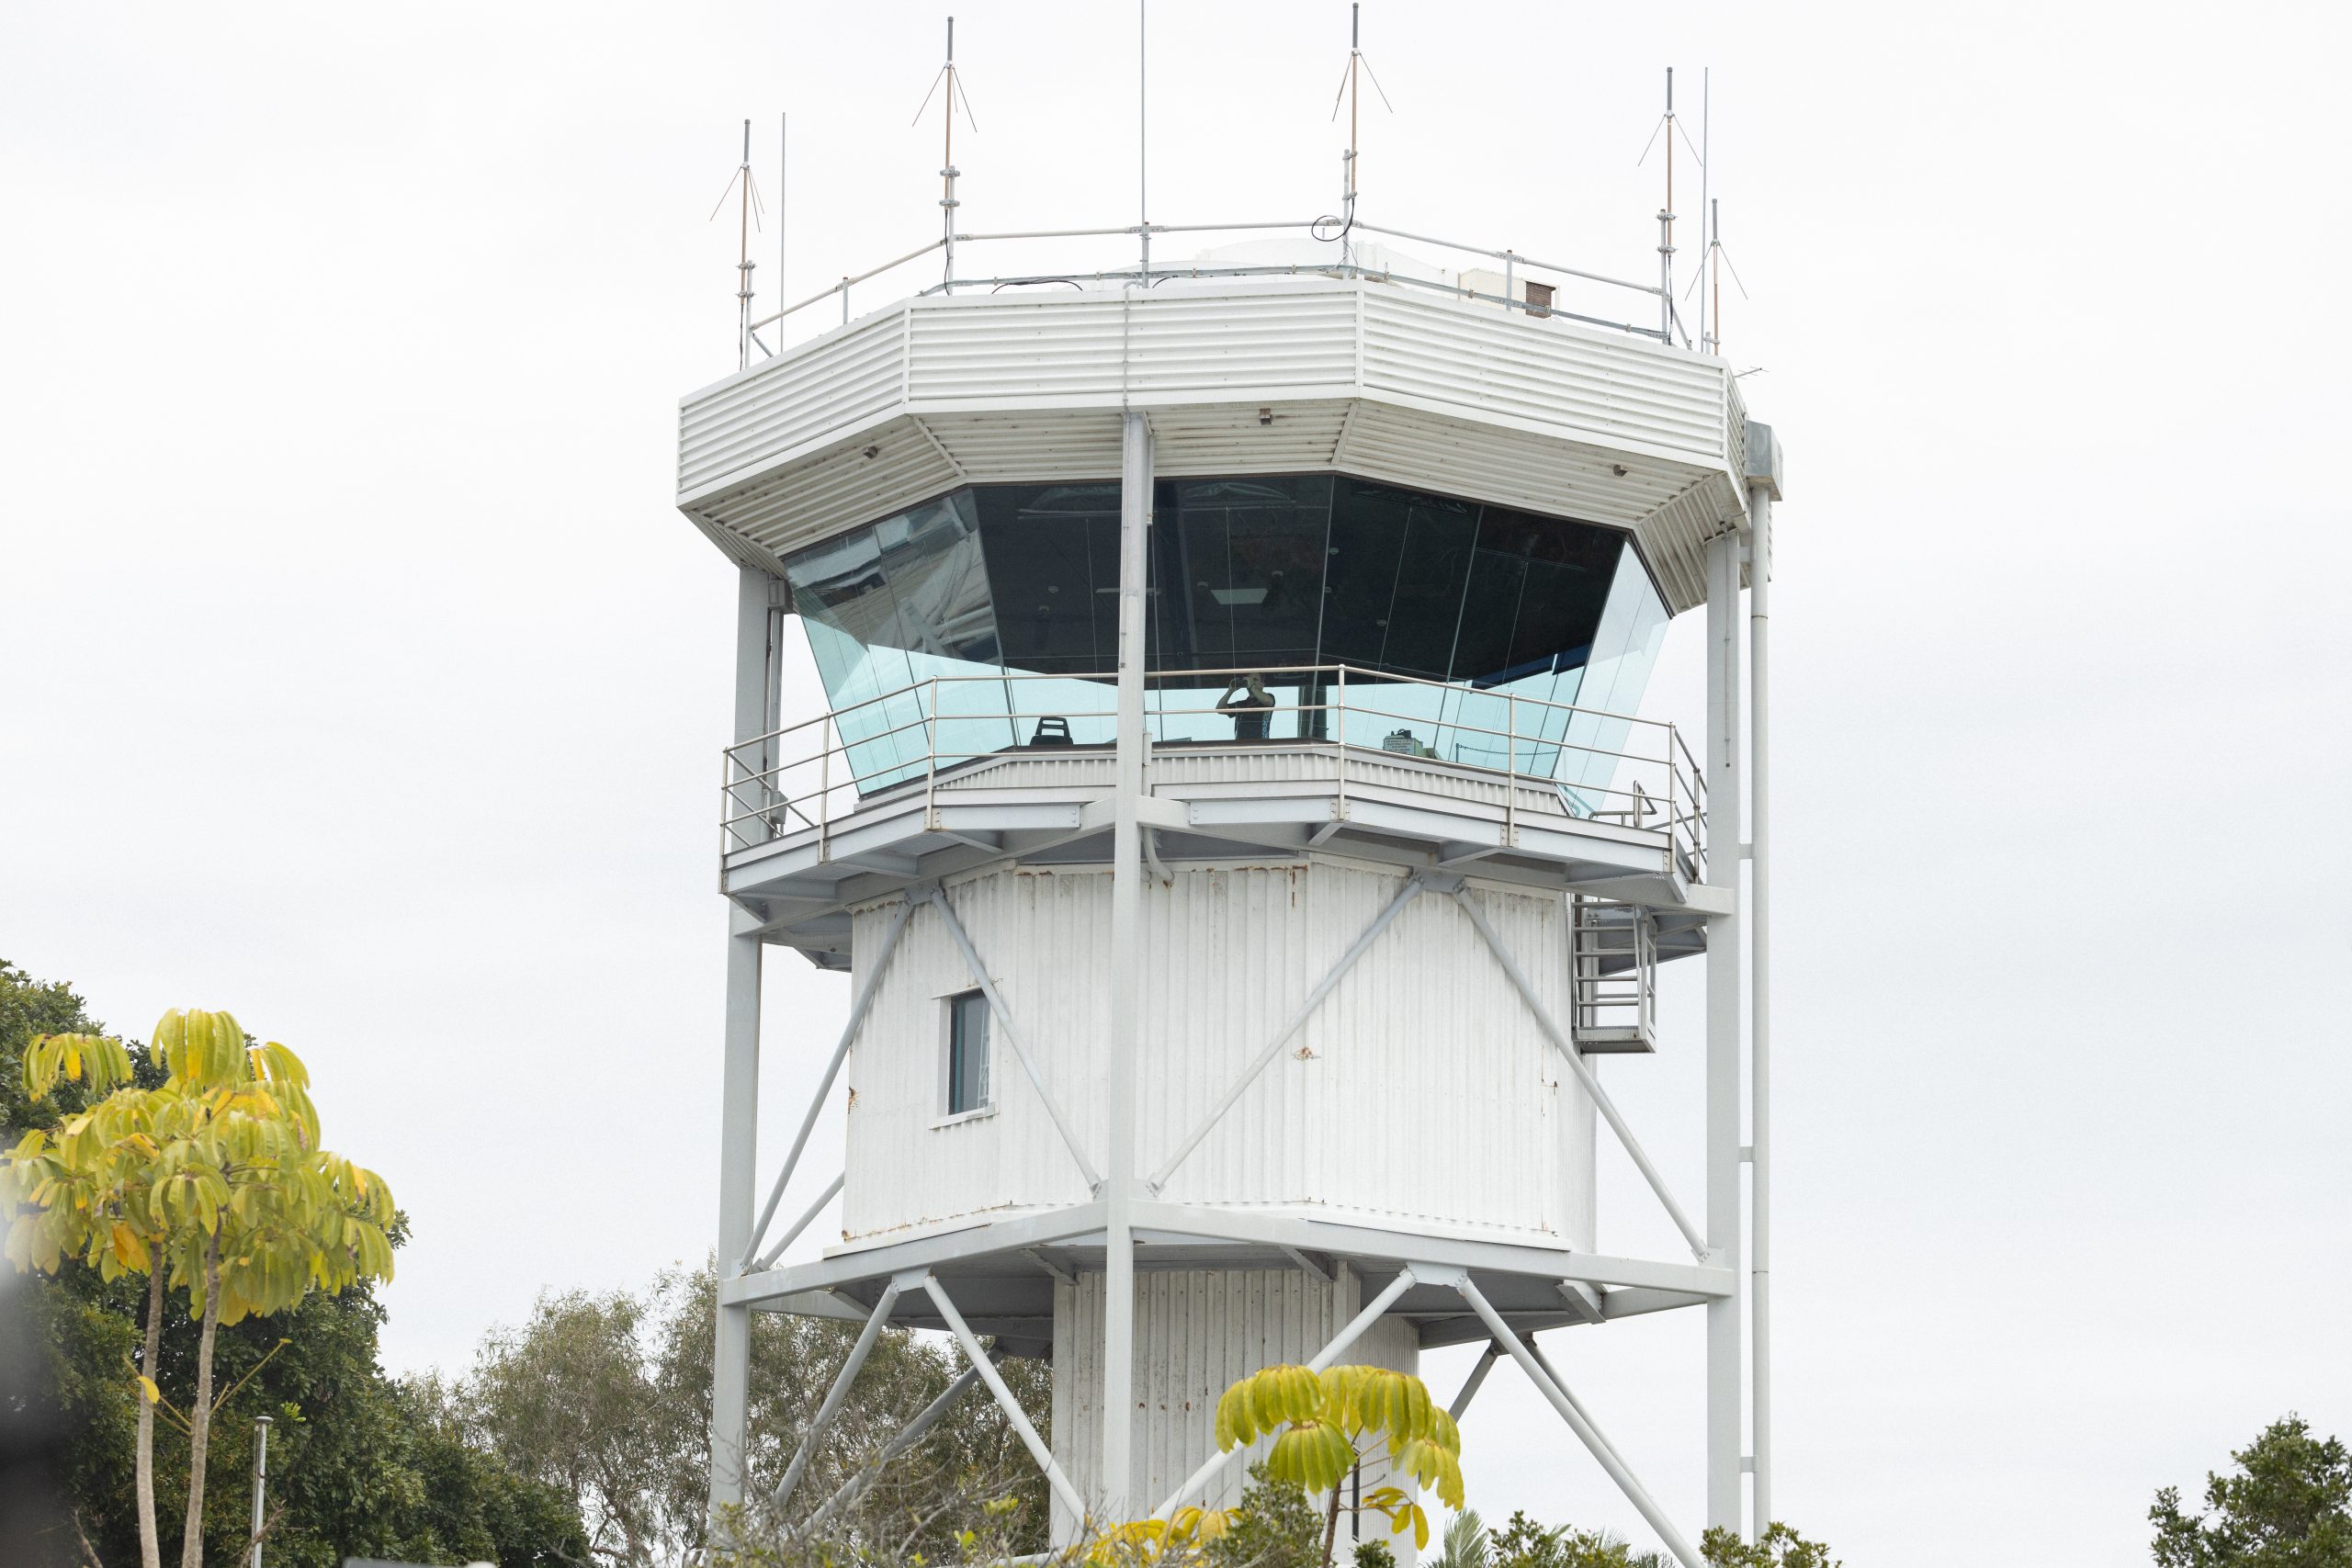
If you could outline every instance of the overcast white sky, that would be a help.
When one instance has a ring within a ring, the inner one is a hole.
[[[2347,683],[2341,70],[2352,35],[2340,5],[1413,6],[1373,0],[1364,44],[1396,111],[1366,118],[1366,216],[1635,275],[1652,266],[1657,170],[1634,168],[1672,63],[1689,111],[1713,67],[1714,187],[1746,287],[1725,325],[1753,408],[1788,445],[1777,596],[1779,1512],[1863,1564],[2143,1563],[2145,1506],[2290,1409],[2352,1436],[2346,1042]],[[168,1004],[224,1006],[311,1061],[334,1142],[385,1173],[413,1218],[384,1346],[394,1368],[453,1367],[544,1287],[630,1285],[707,1249],[713,1223],[723,909],[713,891],[715,762],[728,726],[733,572],[671,508],[675,398],[732,367],[733,225],[707,222],[749,114],[771,192],[775,111],[792,111],[790,284],[797,294],[916,245],[935,231],[936,126],[908,126],[937,61],[941,4],[11,6],[0,33],[0,956],[77,985],[108,1024],[138,1034]],[[1152,216],[1160,222],[1312,214],[1332,207],[1344,4],[1159,0],[1153,8]],[[1125,223],[1134,211],[1135,16],[1126,5],[959,0],[958,45],[979,128],[958,144],[969,228]],[[1696,1315],[1670,1314],[1559,1340],[1614,1438],[1684,1517],[1699,1509]],[[1638,1531],[1636,1517],[1515,1377],[1498,1373],[1466,1428],[1474,1502]],[[1611,1070],[1666,1162],[1696,1186],[1695,976],[1676,977],[1666,1055]],[[770,987],[772,1128],[840,1025],[845,983],[779,958]],[[1696,723],[1694,626],[1679,626],[1647,711]],[[1603,1235],[1631,1249],[1652,1226],[1619,1170]]]

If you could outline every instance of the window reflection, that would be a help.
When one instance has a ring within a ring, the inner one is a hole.
[[[1668,614],[1623,531],[1332,475],[1164,479],[1157,486],[1147,602],[1148,715],[1157,741],[1231,741],[1235,721],[1215,708],[1227,670],[1261,671],[1274,705],[1269,739],[1340,739],[1351,745],[1557,777],[1573,808],[1599,810],[1628,726],[1510,697],[1628,714],[1636,708],[1662,639]],[[797,554],[784,564],[857,781],[870,790],[956,761],[1016,747],[1106,744],[1113,737],[1106,674],[1116,663],[1119,493],[1115,481],[969,487]],[[1344,716],[1326,678],[1284,667],[1350,664]]]

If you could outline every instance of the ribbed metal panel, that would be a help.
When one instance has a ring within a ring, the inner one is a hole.
[[[1363,1305],[1360,1281],[1345,1271],[1336,1284],[1294,1269],[1145,1272],[1136,1276],[1136,1390],[1137,1422],[1127,1496],[1133,1514],[1155,1506],[1216,1450],[1214,1419],[1216,1400],[1232,1382],[1269,1365],[1311,1360]],[[1092,1272],[1055,1290],[1053,1446],[1057,1461],[1090,1503],[1101,1495],[1103,1281]],[[1419,1348],[1411,1324],[1393,1317],[1375,1324],[1343,1355],[1344,1361],[1418,1373]],[[1221,1507],[1238,1502],[1249,1466],[1271,1446],[1263,1440],[1233,1464],[1203,1500]],[[1055,1540],[1069,1540],[1073,1523],[1057,1502],[1054,1517]]]
[[[810,461],[793,465],[693,508],[697,515],[723,519],[726,526],[772,557],[782,558],[803,546],[952,489],[965,481],[957,468],[913,419],[900,418],[865,432],[855,444]]]
[[[1248,285],[1179,284],[1132,298],[1098,290],[1052,296],[931,298],[901,303],[684,400],[680,441],[679,499],[698,521],[770,559],[965,483],[1114,478],[1118,468],[1118,407],[1140,406],[1151,419],[1163,475],[1338,471],[1634,530],[1672,610],[1700,603],[1702,540],[1746,504],[1728,469],[1739,458],[1746,415],[1722,361],[1579,325],[1417,296],[1392,285],[1315,277]]]
[[[1283,1208],[1408,1231],[1431,1226],[1589,1247],[1592,1235],[1592,1111],[1464,915],[1448,897],[1425,895],[1407,908],[1169,1182],[1164,1196],[1178,1201]],[[1148,886],[1143,1055],[1138,1076],[1137,1159],[1147,1173],[1173,1150],[1399,888],[1399,873],[1322,860],[1176,870],[1172,885]],[[843,1225],[861,1241],[991,1212],[1080,1201],[1086,1195],[1079,1172],[1001,1033],[991,1054],[996,1112],[943,1127],[944,998],[975,984],[934,911],[920,911],[907,930],[853,1052]],[[1107,1021],[1110,878],[1106,871],[992,871],[948,891],[1053,1095],[1101,1165],[1100,1050]],[[1571,992],[1566,908],[1559,897],[1483,889],[1473,894],[1557,1019],[1566,1019]],[[888,908],[858,914],[854,932],[860,983]],[[1399,1107],[1410,1107],[1411,1139],[1398,1142]]]
[[[1612,438],[1668,448],[1710,462],[1723,459],[1722,372],[1713,362],[1560,320],[1521,321],[1492,310],[1383,288],[1364,289],[1363,384],[1368,390],[1390,390],[1561,429],[1568,436]]]
[[[1324,287],[1261,287],[1209,291],[1183,290],[1133,298],[1092,292],[1046,298],[924,300],[914,312],[909,387],[911,398],[925,408],[982,403],[994,407],[1130,395],[1162,399],[1241,389],[1348,389],[1354,381],[1354,322],[1350,291]]]
[[[756,462],[770,460],[889,409],[902,396],[907,309],[902,305],[842,327],[794,352],[683,400],[678,479],[682,496]]]

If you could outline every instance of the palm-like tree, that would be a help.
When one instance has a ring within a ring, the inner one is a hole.
[[[1432,1568],[1491,1568],[1490,1535],[1476,1509],[1465,1509],[1453,1514],[1443,1533],[1442,1551]]]

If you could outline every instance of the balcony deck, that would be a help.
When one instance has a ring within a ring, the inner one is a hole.
[[[1150,853],[1161,866],[1330,854],[1404,866],[1459,871],[1505,883],[1599,896],[1656,910],[1661,959],[1698,951],[1721,893],[1703,885],[1703,793],[1671,727],[1518,699],[1492,749],[1525,766],[1487,766],[1306,734],[1288,739],[1159,741],[1150,747],[1144,813]],[[918,882],[953,876],[1010,860],[1035,865],[1103,864],[1112,858],[1114,749],[1109,742],[1018,745],[978,753],[942,751],[941,731],[975,721],[941,704],[941,682],[928,682],[729,749],[720,890],[755,914],[768,941],[799,949],[823,967],[847,966],[851,908]],[[1603,749],[1535,737],[1571,713],[1656,739]],[[1587,750],[1629,775],[1598,786],[1566,787],[1551,776],[1565,756]],[[1339,733],[1377,731],[1392,718],[1341,685],[1329,716]],[[1075,716],[1091,741],[1108,716]],[[1451,725],[1475,745],[1485,732]],[[873,759],[892,742],[887,769]],[[779,761],[801,737],[801,754]]]

